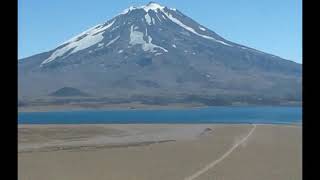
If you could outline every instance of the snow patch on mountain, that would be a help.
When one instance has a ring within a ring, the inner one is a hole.
[[[126,14],[131,11],[135,9],[137,9],[137,7],[130,6],[130,7],[123,10],[119,15],[123,15]]]
[[[151,26],[151,18],[148,13],[146,13],[145,18],[145,19],[149,26],[150,24]]]
[[[142,8],[147,12],[150,10],[156,10],[160,9],[161,10],[165,8],[165,7],[153,2],[150,3],[144,6],[139,7]]]
[[[100,43],[99,42],[98,47],[102,47],[104,44],[105,43]]]
[[[206,29],[200,26],[199,25],[199,29],[203,31],[206,31]]]
[[[124,15],[133,10],[138,9],[142,9],[147,12],[150,10],[156,10],[156,12],[159,8],[161,10],[165,8],[165,7],[160,5],[156,3],[151,2],[150,4],[149,2],[149,4],[137,7],[131,6],[128,8],[122,11],[119,15]]]
[[[228,46],[233,46],[229,44],[222,41],[216,39],[212,37],[200,34],[197,32],[192,28],[184,24],[179,20],[173,17],[170,13],[163,11],[163,12],[166,16],[167,17],[173,22],[192,33],[198,36],[208,39],[213,40],[220,43]]]
[[[154,52],[156,52],[156,48],[162,49],[163,51],[168,52],[166,49],[160,46],[158,46],[154,44],[152,44],[152,40],[151,36],[146,36],[148,37],[148,41],[147,42],[143,39],[144,35],[144,33],[139,31],[135,31],[133,26],[132,24],[130,31],[130,40],[129,44],[134,45],[142,45],[142,49],[145,51]]]
[[[157,12],[156,15],[156,16],[160,23],[161,21],[162,23],[161,17],[160,19]]]
[[[114,21],[104,26],[103,25],[99,25],[94,27],[89,30],[84,32],[72,39],[71,40],[67,45],[61,48],[54,51],[49,58],[48,58],[41,63],[41,65],[48,63],[54,60],[59,57],[63,56],[64,55],[69,51],[68,56],[79,51],[90,47],[98,43],[103,40],[103,36],[102,35],[105,31],[107,29],[112,26],[115,21],[114,19]],[[78,38],[83,37],[80,39]]]
[[[163,6],[160,6],[162,5],[152,2],[149,3],[149,4],[141,6],[135,7],[136,6],[131,6],[128,8],[122,11],[119,15],[124,15],[131,11],[138,9],[142,9],[146,12],[149,12],[150,10],[158,12],[158,10],[162,11],[163,10],[167,7]],[[177,9],[173,8],[168,8],[173,11],[177,11]]]
[[[116,41],[121,37],[119,36],[117,36],[117,37],[113,39],[109,42],[107,43],[105,47],[107,47]]]

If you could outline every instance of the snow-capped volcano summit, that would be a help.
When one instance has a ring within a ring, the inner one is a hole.
[[[145,5],[138,7],[134,7],[132,6],[124,10],[121,14],[125,14],[135,9],[142,9],[146,11],[147,13],[150,9],[151,10],[155,11],[162,10],[166,7],[160,5],[160,4],[154,2],[150,2],[146,5]]]
[[[129,96],[142,93],[151,95],[164,94],[191,94],[214,95],[218,93],[247,94],[259,94],[267,92],[274,96],[282,96],[290,94],[299,95],[301,82],[301,65],[230,41],[223,38],[214,32],[185,15],[177,9],[167,7],[154,2],[141,6],[129,7],[116,16],[83,32],[67,41],[50,51],[19,60],[19,93],[23,96],[44,96],[57,89],[65,87],[74,87],[98,96],[118,96],[115,94],[125,94]],[[289,83],[290,88],[283,87],[282,83]]]
[[[165,7],[153,2],[151,2],[146,5],[137,7],[131,7],[123,11],[121,14],[106,22],[95,26],[76,36],[64,43],[53,51],[50,56],[41,63],[42,66],[56,60],[58,61],[67,58],[80,51],[88,54],[94,51],[100,51],[112,48],[118,44],[117,41],[122,41],[128,43],[119,51],[122,52],[129,48],[140,46],[141,50],[154,55],[160,55],[168,52],[173,47],[177,48],[176,42],[182,35],[190,37],[183,37],[189,39],[192,37],[205,41],[209,40],[230,47],[235,46],[223,39],[219,36],[188,18],[175,9]],[[173,39],[169,39],[164,37],[159,38],[164,30],[170,30]],[[169,42],[173,42],[170,45]]]

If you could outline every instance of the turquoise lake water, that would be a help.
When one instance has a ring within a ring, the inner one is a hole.
[[[281,124],[302,123],[302,107],[206,107],[204,108],[176,109],[160,110],[121,110],[99,111],[75,111],[53,112],[24,112],[18,113],[18,124],[137,124],[141,123],[153,124],[188,123],[192,124],[197,123],[237,123]]]

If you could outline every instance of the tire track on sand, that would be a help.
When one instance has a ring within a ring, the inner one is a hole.
[[[233,152],[236,148],[247,140],[251,135],[254,131],[256,127],[255,123],[254,125],[253,123],[253,127],[250,131],[245,137],[230,148],[227,152],[222,155],[219,159],[215,160],[207,165],[202,169],[201,169],[190,176],[187,177],[183,180],[193,180],[200,176],[200,175],[204,173],[215,166],[216,165],[220,162],[222,161]]]

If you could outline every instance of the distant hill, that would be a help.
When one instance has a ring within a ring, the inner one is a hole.
[[[83,92],[78,89],[70,87],[64,87],[54,92],[49,94],[49,96],[62,97],[78,96],[89,96],[89,94]]]

